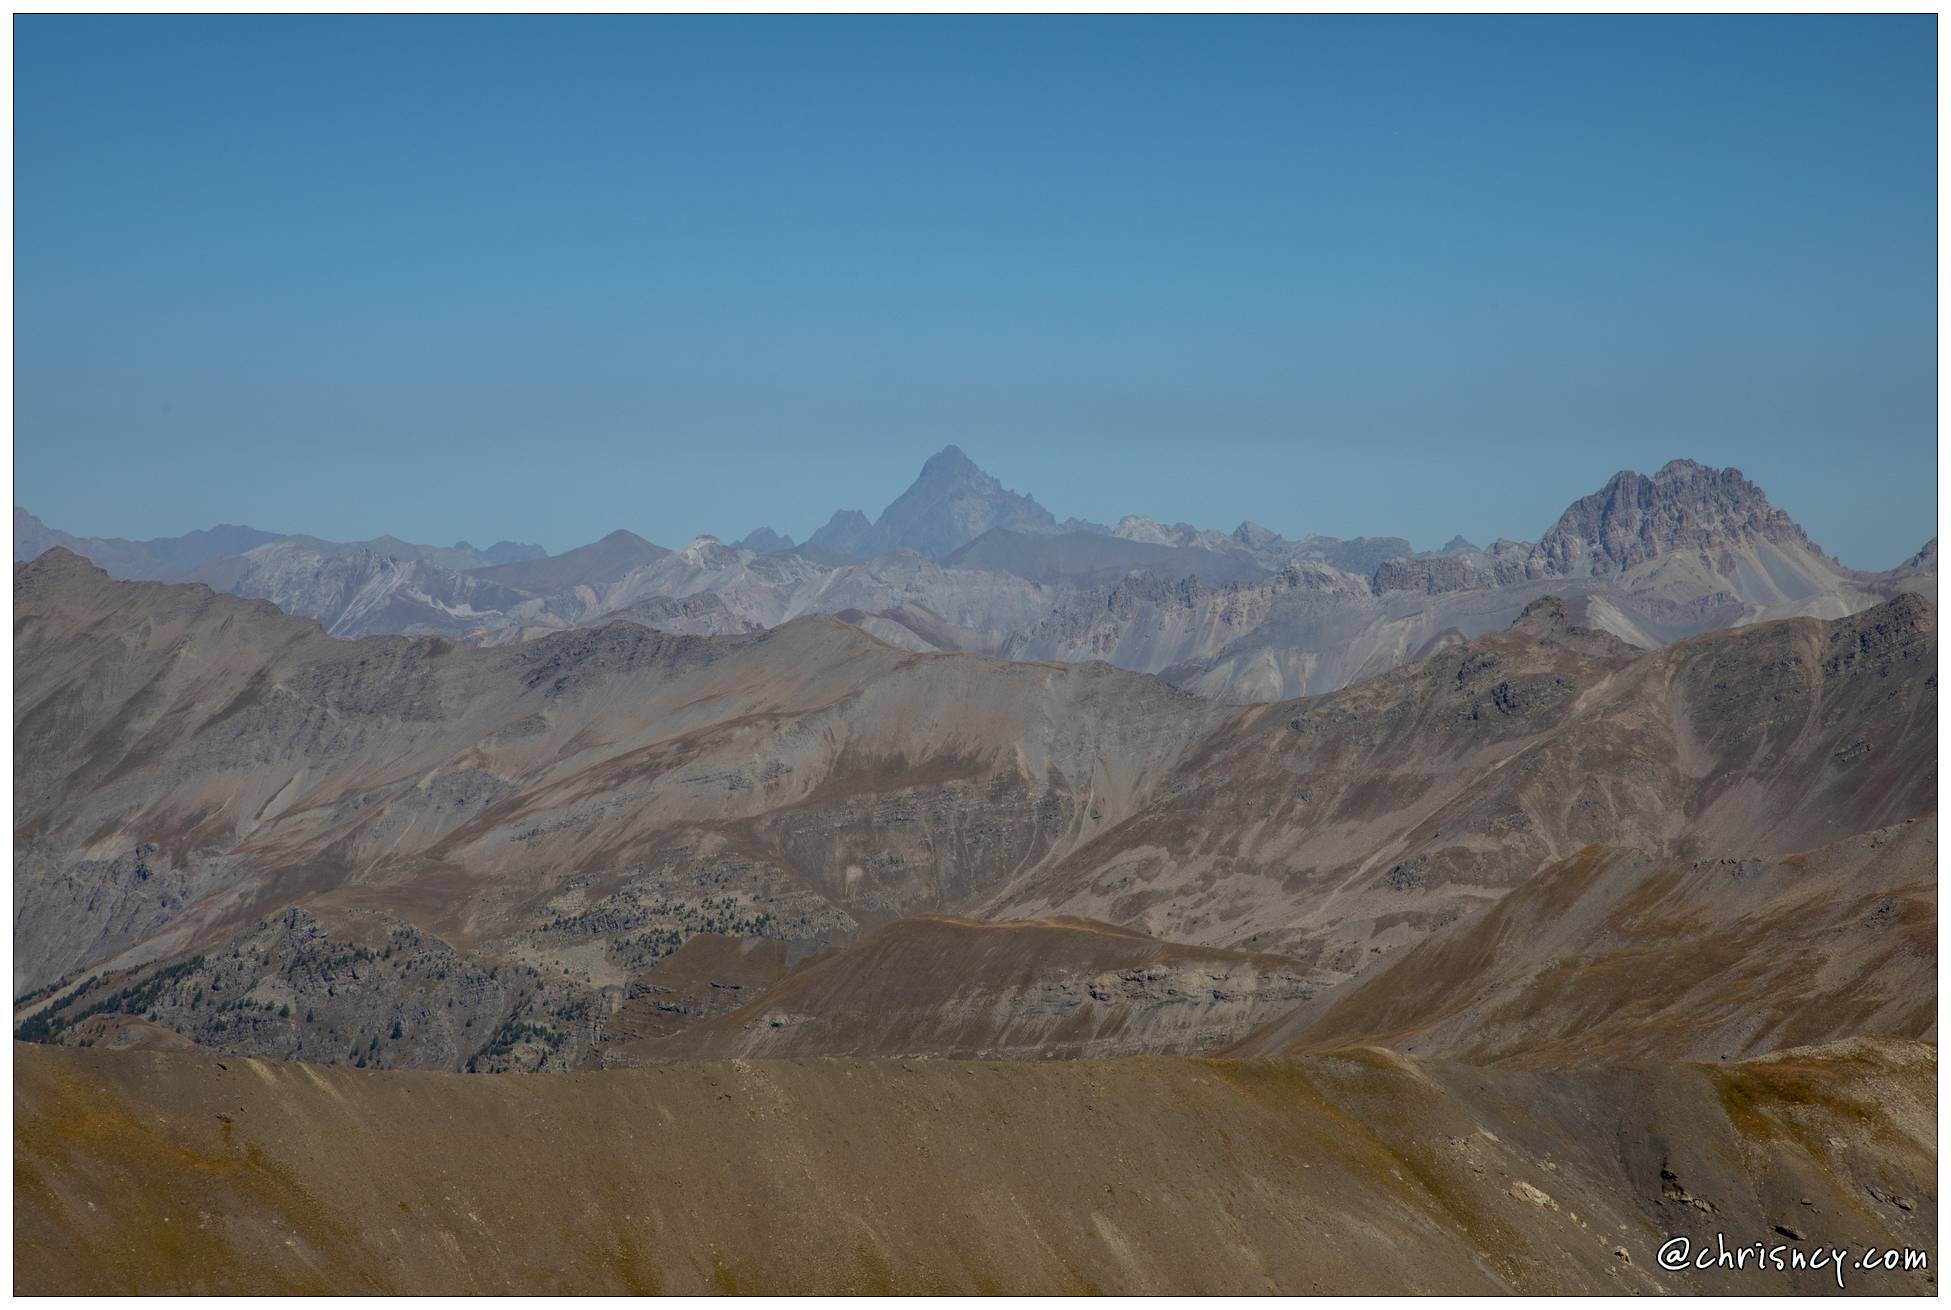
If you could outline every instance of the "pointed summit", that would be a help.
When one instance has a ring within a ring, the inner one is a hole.
[[[979,467],[957,445],[950,444],[926,460],[916,480],[869,527],[858,511],[840,511],[809,540],[809,545],[854,558],[877,556],[910,549],[938,561],[995,527],[1028,534],[1049,535],[1061,530],[1053,515],[1029,496],[1011,491]]]
[[[792,549],[794,542],[791,536],[779,534],[768,526],[761,526],[732,544],[734,548],[748,550],[760,555],[785,552]]]
[[[1234,540],[1251,549],[1263,549],[1279,543],[1281,539],[1280,535],[1272,530],[1249,520],[1241,523],[1232,534]]]
[[[939,559],[996,527],[1031,534],[1049,534],[1057,532],[1056,518],[1029,496],[1011,491],[969,459],[958,447],[950,444],[926,462],[916,482],[884,511],[874,528],[875,544],[883,551],[906,548]]]
[[[827,523],[812,534],[807,541],[808,546],[837,556],[858,558],[868,553],[872,534],[872,525],[863,513],[856,509],[835,510]]]
[[[951,443],[925,461],[922,471],[923,478],[932,474],[957,473],[972,473],[980,477],[988,476],[956,445]]]

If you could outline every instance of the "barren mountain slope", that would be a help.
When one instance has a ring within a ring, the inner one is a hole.
[[[1301,1006],[1233,1049],[1236,1054],[1334,1048],[1358,1041],[1476,1063],[1576,1068],[1666,1058],[1729,1059],[1865,1033],[1937,1039],[1937,824],[1931,817],[1867,833],[1806,853],[1781,857],[1689,859],[1591,847],[1542,870],[1483,914],[1426,940],[1350,990],[1324,995],[1320,1007]]]
[[[1055,665],[912,653],[826,618],[733,638],[676,638],[622,623],[497,650],[395,638],[334,642],[310,624],[202,588],[113,583],[73,556],[55,554],[16,570],[16,989],[69,981],[45,1006],[48,1035],[79,1041],[112,1012],[241,1050],[393,1064],[563,1067],[591,1059],[662,960],[700,932],[834,946],[903,914],[1081,915],[1177,942],[1290,955],[1314,990],[1354,976],[1592,842],[1687,858],[1781,854],[1933,811],[1934,625],[1928,603],[1909,597],[1846,621],[1769,624],[1644,654],[1542,603],[1514,627],[1332,696],[1231,710],[1102,665]]]
[[[1287,953],[1345,976],[1510,889],[1547,864],[1596,843],[1689,857],[1784,854],[1935,811],[1935,615],[1930,602],[1910,595],[1842,621],[1791,620],[1705,636],[1649,653],[1574,625],[1556,602],[1539,602],[1509,631],[1464,644],[1333,695],[1248,710],[1210,736],[1141,812],[1035,876],[1018,880],[985,905],[988,914],[1078,915],[1141,928],[1160,937]]]
[[[1670,1234],[1799,1248],[1931,1247],[1935,1230],[1935,1049],[1911,1043],[1858,1042],[1746,1063],[1549,1074],[1484,1071],[1363,1051],[1297,1061],[736,1061],[536,1078],[361,1071],[229,1056],[15,1047],[15,1290],[22,1292],[532,1291],[1362,1292],[1830,1291],[1831,1270],[1662,1271],[1653,1256]],[[1848,1290],[1929,1292],[1926,1273],[1849,1271]]]
[[[525,603],[526,594],[483,577],[410,556],[371,548],[319,549],[292,538],[261,545],[234,558],[218,560],[197,570],[194,579],[243,598],[271,600],[288,613],[317,619],[330,635],[348,637],[411,631],[461,636]]]
[[[832,619],[814,618],[753,636],[681,639],[622,624],[491,651],[400,637],[336,643],[307,622],[203,589],[115,583],[73,556],[58,552],[16,570],[17,986],[30,986],[143,941],[171,952],[311,895],[399,913],[457,945],[581,915],[647,915],[643,901],[730,899],[725,915],[803,915],[808,937],[913,910],[955,908],[1131,813],[1169,762],[1231,712],[1138,677],[1105,669],[909,654]]]
[[[1081,586],[1115,583],[1138,571],[1174,578],[1198,578],[1207,584],[1260,580],[1270,572],[1228,540],[1224,549],[1182,549],[1169,545],[1128,540],[1110,534],[1091,532],[1031,534],[996,528],[948,554],[943,562],[954,567],[1012,574],[1046,584],[1065,583]]]
[[[747,620],[769,627],[802,616],[853,609],[875,611],[912,603],[925,605],[958,624],[989,632],[1008,631],[1046,613],[1051,603],[1050,591],[1038,581],[1008,573],[948,566],[909,551],[860,562],[818,563],[798,554],[756,556],[703,537],[655,564],[630,573],[596,596],[579,623],[652,596],[692,596],[709,592]]]

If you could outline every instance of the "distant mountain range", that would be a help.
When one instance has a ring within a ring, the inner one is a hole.
[[[331,636],[441,635],[492,646],[624,618],[678,634],[717,635],[762,630],[810,613],[843,614],[896,646],[1064,661],[1105,660],[1221,701],[1260,701],[1333,690],[1441,647],[1502,628],[1547,592],[1564,597],[1578,621],[1648,649],[1699,632],[1772,618],[1846,616],[1904,591],[1935,593],[1936,541],[1887,573],[1852,571],[1830,557],[1738,471],[1676,460],[1649,476],[1623,471],[1565,510],[1537,542],[1499,540],[1482,549],[1458,536],[1438,552],[1416,552],[1403,537],[1289,538],[1247,521],[1228,533],[1127,515],[1114,527],[1055,516],[1029,495],[1011,491],[952,445],[927,460],[915,482],[871,522],[859,509],[840,510],[802,546],[764,526],[731,545],[706,535],[672,551],[625,530],[554,557],[528,544],[421,546],[391,536],[347,544],[229,524],[151,542],[75,537],[15,508],[15,560],[61,545],[120,579],[202,583],[318,621]]]

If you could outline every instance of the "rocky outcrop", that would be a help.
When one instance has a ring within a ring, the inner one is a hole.
[[[1377,567],[1372,580],[1376,593],[1405,592],[1432,595],[1468,590],[1491,585],[1492,579],[1480,572],[1470,561],[1451,555],[1389,560]]]
[[[1908,577],[1924,575],[1934,575],[1937,571],[1937,538],[1933,537],[1921,548],[1890,572],[1893,577]]]
[[[269,600],[287,613],[317,620],[332,636],[353,637],[385,633],[465,635],[525,602],[526,594],[488,576],[459,572],[422,560],[363,548],[325,553],[288,539],[255,548],[236,559],[205,566],[198,578],[242,597]]]
[[[611,1061],[822,1055],[981,1058],[1072,1058],[1149,1053],[1209,1054],[1243,1039],[1256,1025],[1314,995],[1304,966],[1280,957],[1182,946],[1104,924],[1080,920],[983,922],[938,916],[911,916],[871,933],[855,944],[780,981],[749,1004],[665,1039],[614,1050]]]

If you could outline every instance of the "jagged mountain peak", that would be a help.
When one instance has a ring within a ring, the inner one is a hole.
[[[1053,534],[1060,529],[1054,516],[1028,495],[1009,490],[970,459],[959,447],[951,444],[927,459],[915,481],[868,527],[859,511],[840,511],[808,541],[814,547],[856,557],[910,550],[938,560],[995,528],[1034,534]]]
[[[1601,489],[1572,504],[1537,546],[1541,572],[1553,576],[1602,576],[1620,573],[1659,556],[1682,552],[1714,553],[1763,543],[1821,557],[1821,552],[1787,513],[1772,505],[1761,490],[1734,467],[1716,469],[1689,459],[1675,459],[1650,477],[1627,469],[1614,474]]]
[[[807,545],[815,549],[846,557],[858,556],[867,552],[873,525],[863,512],[857,509],[836,510],[825,525],[815,531],[808,539]]]
[[[503,539],[479,552],[491,564],[524,562],[546,558],[549,553],[537,543],[519,542]]]
[[[922,489],[965,489],[986,494],[1014,495],[1003,487],[1000,481],[980,467],[957,446],[951,444],[927,459],[904,497]],[[902,502],[898,499],[888,507],[890,511]]]
[[[792,549],[794,542],[790,535],[778,533],[769,526],[760,526],[733,543],[734,548],[750,551],[760,555],[784,552]]]

